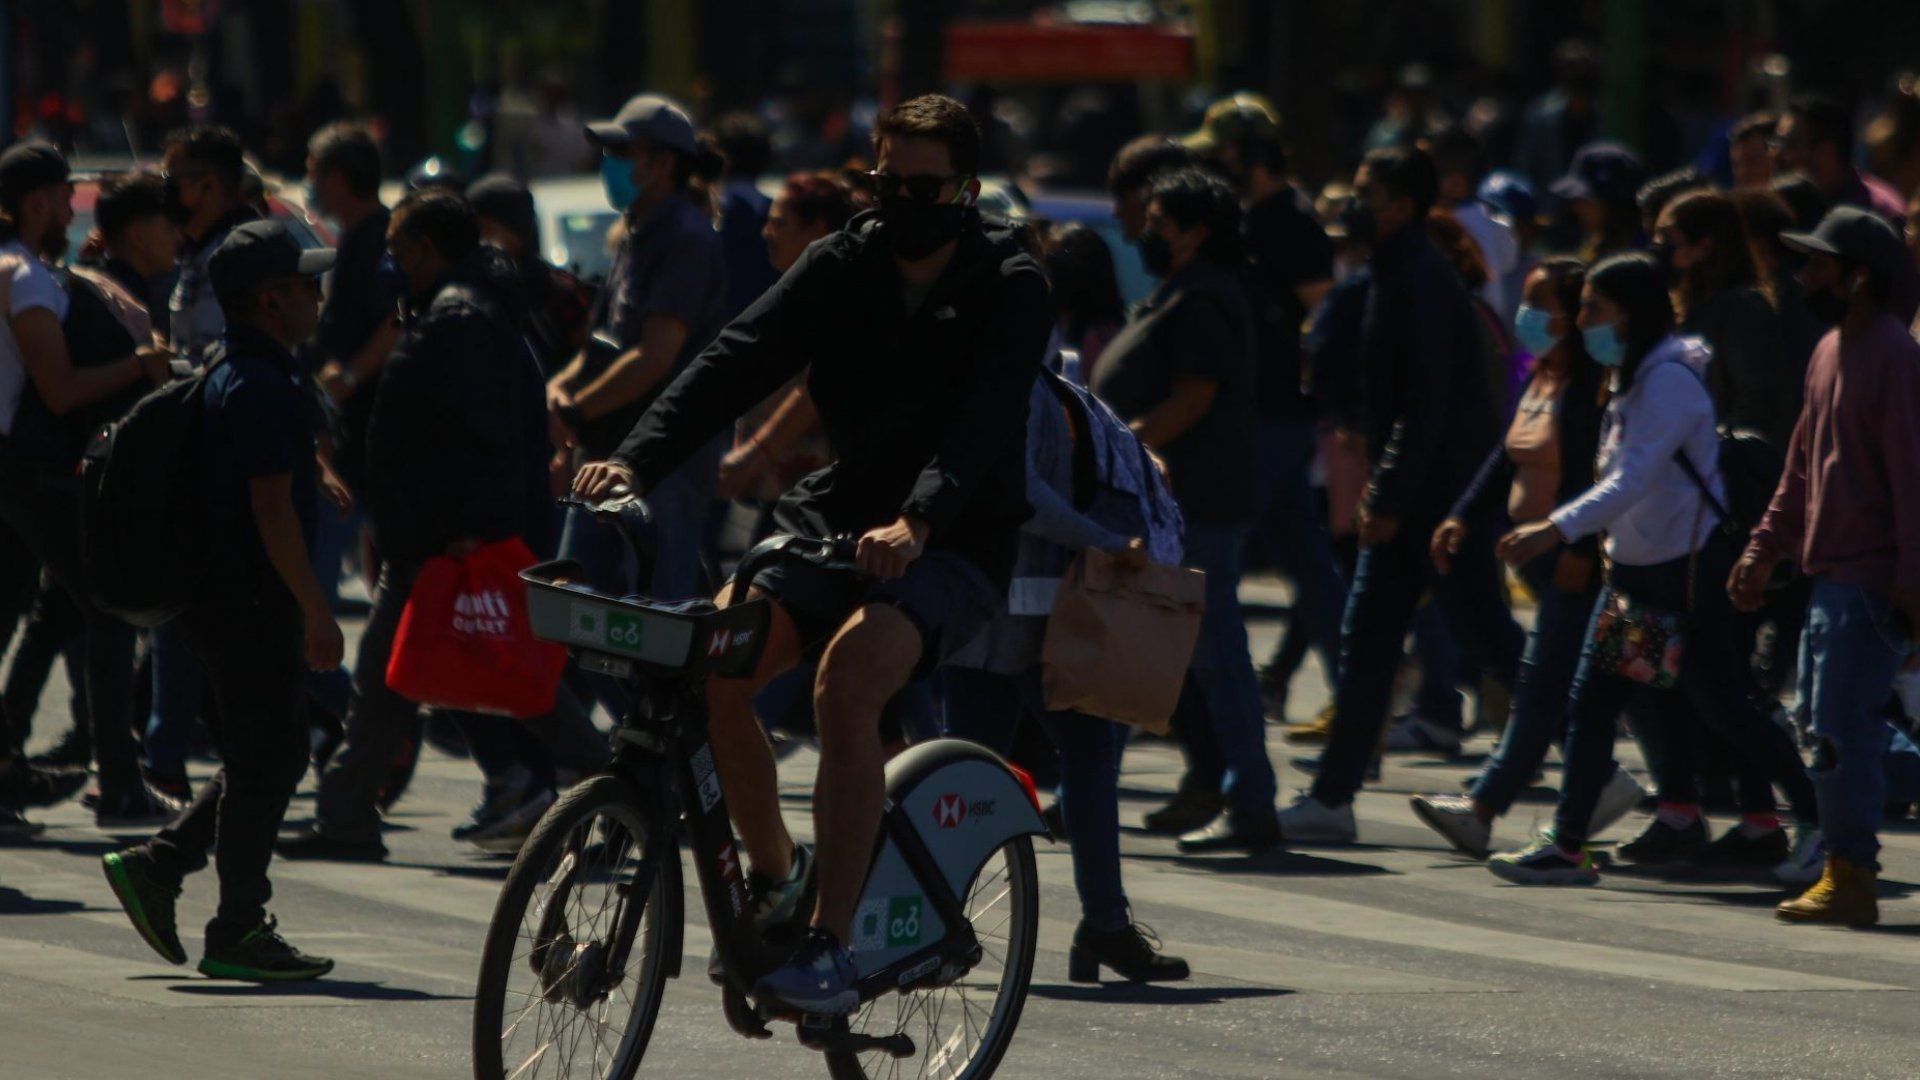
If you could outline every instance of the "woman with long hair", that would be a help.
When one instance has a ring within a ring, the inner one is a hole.
[[[1706,375],[1721,425],[1752,430],[1783,448],[1794,420],[1794,389],[1787,372],[1783,330],[1769,282],[1761,276],[1747,227],[1736,202],[1727,193],[1694,190],[1672,201],[1658,214],[1651,251],[1656,262],[1667,274],[1681,329],[1704,338],[1713,352]]]
[[[1586,274],[1584,263],[1564,257],[1545,260],[1526,280],[1514,334],[1535,361],[1506,435],[1432,537],[1431,554],[1437,568],[1446,572],[1470,530],[1490,528],[1500,521],[1536,521],[1591,487],[1602,414],[1602,370],[1587,353],[1574,323]],[[1598,589],[1597,542],[1589,538],[1552,547],[1518,569],[1539,606],[1513,692],[1511,716],[1496,753],[1468,795],[1416,795],[1410,801],[1420,817],[1462,852],[1477,858],[1487,855],[1493,819],[1506,814],[1564,728],[1566,702]],[[1604,791],[1591,831],[1606,827],[1635,805],[1644,793],[1626,770],[1618,768]]]
[[[1643,254],[1606,259],[1587,277],[1578,322],[1588,354],[1610,372],[1610,393],[1597,456],[1595,485],[1548,516],[1516,527],[1500,544],[1501,557],[1517,568],[1560,546],[1604,533],[1609,568],[1570,693],[1565,778],[1552,830],[1521,851],[1493,857],[1488,868],[1503,879],[1524,884],[1591,884],[1599,873],[1584,847],[1602,790],[1618,768],[1613,756],[1616,719],[1628,707],[1674,731],[1689,709],[1788,795],[1802,848],[1819,843],[1814,793],[1792,739],[1758,710],[1745,657],[1735,645],[1734,612],[1723,588],[1737,547],[1715,509],[1726,504],[1713,406],[1704,381],[1709,354],[1702,340],[1675,335],[1675,316],[1663,273]],[[1654,761],[1662,799],[1658,815],[1635,844],[1649,850],[1706,834],[1690,769],[1664,768]]]

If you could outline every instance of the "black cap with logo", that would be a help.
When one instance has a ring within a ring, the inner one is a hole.
[[[216,250],[209,261],[209,277],[217,296],[226,297],[238,296],[278,280],[319,275],[334,266],[334,249],[304,249],[284,224],[273,220],[251,221],[234,228]]]

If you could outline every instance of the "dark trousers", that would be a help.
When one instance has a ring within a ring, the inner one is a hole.
[[[1486,676],[1511,686],[1526,640],[1507,607],[1503,578],[1493,550],[1498,528],[1490,521],[1474,521],[1449,574],[1439,574],[1429,559],[1429,542],[1437,520],[1428,514],[1406,519],[1392,541],[1362,549],[1348,601],[1342,632],[1341,686],[1337,695],[1334,728],[1311,794],[1320,802],[1334,806],[1349,804],[1363,783],[1387,717],[1405,639],[1423,596],[1430,593],[1467,659]]]
[[[208,716],[209,730],[221,757],[222,769],[200,788],[188,809],[146,845],[163,874],[176,880],[205,866],[212,849],[220,884],[220,902],[207,934],[228,941],[262,923],[271,891],[267,872],[280,824],[307,763],[304,640],[300,612],[278,581],[262,582],[248,594],[215,597],[184,612],[176,622],[187,645],[205,672],[218,708]]]
[[[353,668],[354,693],[347,711],[344,738],[320,779],[314,826],[328,836],[352,840],[376,839],[380,826],[378,795],[389,779],[396,758],[409,739],[418,737],[420,707],[389,688],[385,678],[400,619],[421,564],[390,560],[384,563]],[[584,771],[594,771],[606,760],[606,743],[579,709],[569,718],[558,713],[528,723],[558,764]],[[454,722],[464,728],[489,721],[467,713],[453,713]]]
[[[1060,805],[1070,842],[1075,884],[1085,922],[1100,930],[1116,931],[1130,925],[1129,904],[1122,885],[1117,785],[1127,733],[1123,725],[1074,711],[1045,710],[1037,667],[1017,676],[948,666],[939,673],[944,696],[943,728],[948,736],[971,740],[1005,755],[1014,744],[1017,728],[1025,721],[1038,720],[1060,754]]]
[[[1688,557],[1650,566],[1613,566],[1611,585],[1647,607],[1688,613],[1679,685],[1661,691],[1624,679],[1603,668],[1593,657],[1591,624],[1569,703],[1565,776],[1554,829],[1557,841],[1567,848],[1583,842],[1599,794],[1616,767],[1613,755],[1617,716],[1632,703],[1640,706],[1635,718],[1684,737],[1689,714],[1715,731],[1769,783],[1780,784],[1798,821],[1812,824],[1818,820],[1814,791],[1792,738],[1756,707],[1746,651],[1736,643],[1734,613],[1724,588],[1734,557],[1733,543],[1717,532],[1699,554],[1697,567],[1690,572]],[[1655,774],[1665,798],[1671,784],[1686,784],[1684,777]]]
[[[56,661],[63,656],[71,691],[69,713],[82,736],[90,736],[85,688],[84,655],[84,627],[79,610],[65,591],[47,581],[39,590],[19,632],[19,644],[0,691],[16,749],[24,746],[31,736],[32,725],[46,684]]]
[[[137,746],[130,726],[135,632],[130,625],[96,608],[89,595],[81,565],[76,481],[30,464],[0,458],[0,523],[15,531],[55,584],[66,591],[80,612],[84,633],[83,651],[87,702],[103,807],[128,799],[142,791]],[[0,745],[12,745],[11,732],[0,732]]]

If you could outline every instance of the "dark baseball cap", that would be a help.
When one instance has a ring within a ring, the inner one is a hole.
[[[641,94],[630,99],[612,119],[587,124],[585,130],[588,138],[600,147],[625,150],[635,138],[643,138],[651,143],[687,154],[697,153],[696,129],[685,110],[675,101],[657,94]]]
[[[0,154],[0,203],[13,206],[26,195],[40,188],[66,181],[71,173],[68,164],[56,147],[43,141],[33,140],[17,143]]]
[[[284,224],[274,220],[251,221],[235,227],[215,251],[209,263],[209,277],[217,296],[234,296],[277,280],[318,275],[333,267],[336,252],[331,248],[304,249]]]
[[[1179,139],[1182,144],[1199,154],[1211,154],[1223,143],[1241,143],[1280,139],[1281,126],[1277,111],[1265,97],[1251,92],[1240,92],[1216,100],[1206,110],[1201,127]]]
[[[1554,196],[1567,200],[1591,198],[1613,205],[1633,205],[1638,191],[1646,176],[1645,166],[1632,151],[1617,143],[1603,141],[1586,144],[1575,155],[1566,173],[1548,188]]]
[[[1807,254],[1823,254],[1837,257],[1886,273],[1896,272],[1907,255],[1900,237],[1889,223],[1877,215],[1852,206],[1842,206],[1829,211],[1812,232],[1782,232],[1778,239],[1788,249]]]
[[[531,242],[536,232],[536,216],[534,199],[526,186],[507,174],[494,172],[473,183],[466,192],[466,198],[476,215],[494,220]]]

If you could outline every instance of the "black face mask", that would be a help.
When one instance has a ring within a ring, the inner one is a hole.
[[[1845,297],[1832,290],[1806,293],[1804,299],[1807,309],[1815,318],[1824,324],[1837,324],[1843,320],[1849,310],[1849,303]]]
[[[963,205],[930,203],[904,198],[882,199],[880,213],[888,241],[895,255],[910,262],[924,259],[958,238],[962,229],[967,208]]]
[[[1153,277],[1164,279],[1172,270],[1173,255],[1169,242],[1160,233],[1148,232],[1142,235],[1136,243],[1146,269]]]

